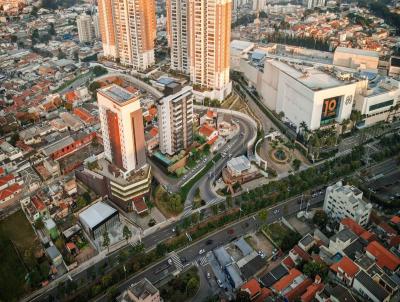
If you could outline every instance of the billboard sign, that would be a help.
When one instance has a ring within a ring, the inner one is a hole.
[[[321,117],[321,121],[333,119],[337,117],[339,109],[340,101],[340,97],[338,96],[339,97],[328,98],[324,100],[323,105]]]

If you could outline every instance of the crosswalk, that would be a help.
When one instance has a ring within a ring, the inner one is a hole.
[[[198,261],[200,265],[205,266],[209,263],[208,262],[207,256],[202,256],[204,257],[201,257]]]
[[[171,258],[174,264],[177,269],[177,270],[182,271],[184,266],[183,265],[180,259],[176,253],[177,252],[171,252],[170,254],[170,258]]]

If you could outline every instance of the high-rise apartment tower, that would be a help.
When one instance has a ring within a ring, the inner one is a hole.
[[[100,30],[102,38],[104,55],[120,61],[122,64],[130,66],[136,70],[142,71],[154,64],[154,41],[156,37],[156,25],[155,4],[155,0],[99,0],[98,5]]]
[[[193,0],[188,0],[189,7],[188,11],[189,29],[189,49],[190,71],[191,81],[195,84],[212,90],[223,91],[230,82],[229,74],[230,62],[231,13],[232,0],[205,0],[201,1]]]
[[[82,43],[88,43],[93,41],[95,37],[94,27],[92,17],[88,15],[84,14],[81,15],[77,17],[77,24],[79,40]]]
[[[165,154],[172,155],[184,149],[186,149],[193,143],[193,91],[192,87],[188,86],[182,88],[178,83],[171,83],[166,88],[167,92],[167,96],[158,101],[157,105],[158,113],[159,141],[160,151]]]
[[[188,0],[166,0],[167,18],[167,26],[168,40],[171,50],[171,69],[180,72],[188,74],[189,70],[188,35]]]
[[[139,97],[117,85],[114,84],[98,90],[98,101],[105,157],[116,166],[125,174],[142,169],[146,164],[145,144],[143,120]]]

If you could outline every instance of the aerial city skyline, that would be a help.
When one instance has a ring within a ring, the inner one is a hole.
[[[228,301],[247,302],[294,301],[400,302],[400,2],[396,0],[67,0],[0,0],[0,301],[100,301],[139,302],[180,301],[207,302]]]

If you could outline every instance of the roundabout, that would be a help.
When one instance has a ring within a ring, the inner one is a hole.
[[[290,152],[287,147],[286,147],[282,145],[279,146],[270,150],[269,151],[269,155],[272,161],[273,160],[275,163],[280,164],[286,164],[290,162],[291,160],[291,156]]]

